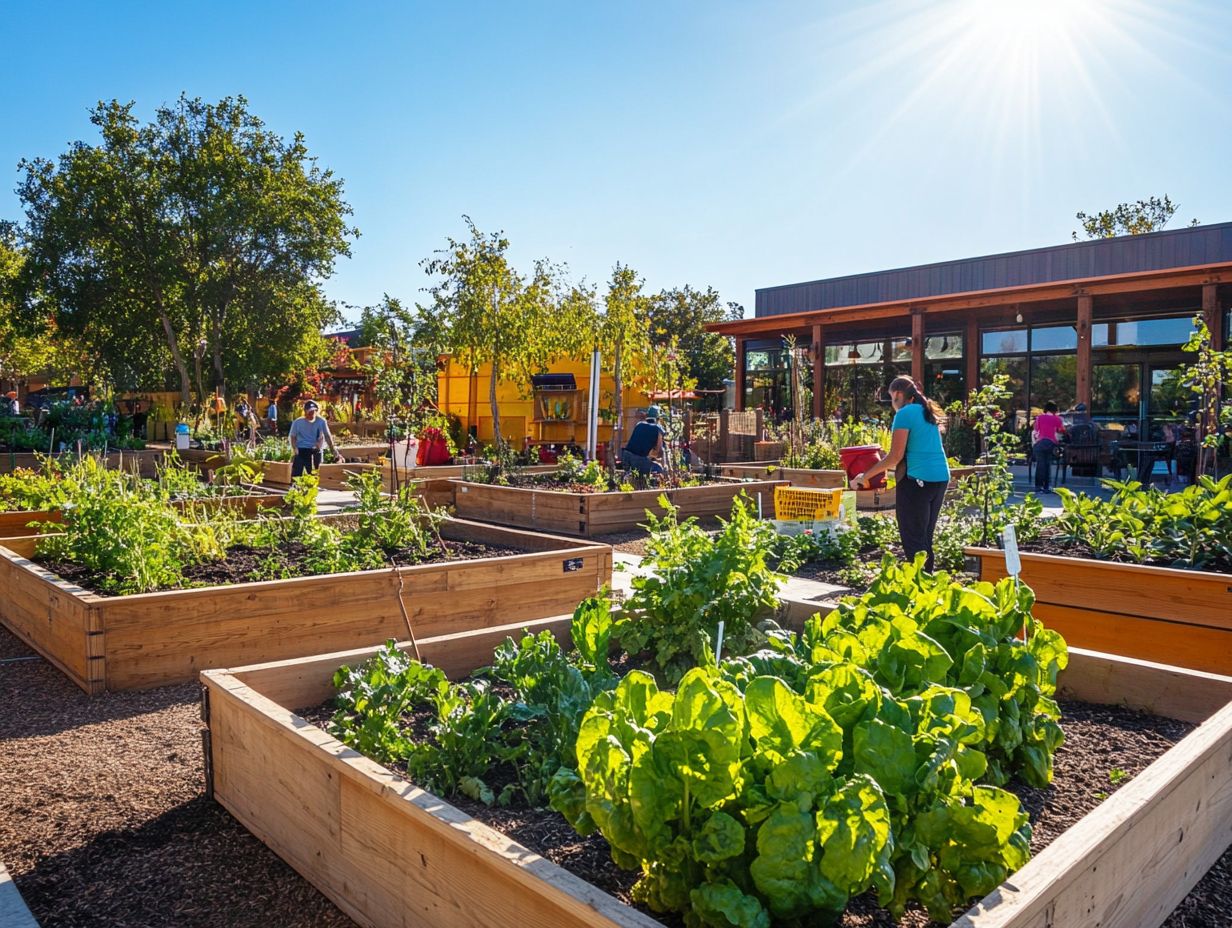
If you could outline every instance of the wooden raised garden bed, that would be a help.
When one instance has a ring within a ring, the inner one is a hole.
[[[1056,629],[1072,644],[1148,660],[1155,660],[1213,673],[1232,674],[1232,575],[1022,552],[1020,580],[1032,588],[1036,596],[1035,614],[1048,626]],[[1003,550],[969,547],[965,553],[978,558],[980,579],[994,581],[1006,576]]]
[[[611,547],[449,519],[440,528],[445,538],[522,548],[525,554],[329,575],[122,596],[102,596],[82,590],[10,549],[0,548],[0,621],[88,692],[152,687],[191,680],[202,669],[256,661],[273,660],[407,639],[407,627],[399,603],[399,588],[417,638],[570,612],[584,598],[612,581]],[[32,551],[34,537],[13,543]]]
[[[146,448],[139,450],[130,450],[108,453],[105,457],[105,464],[112,469],[120,468],[143,477],[154,477],[167,452],[166,448]],[[42,465],[42,460],[50,456],[45,454],[0,451],[0,474],[9,473],[18,469],[39,469]],[[76,451],[53,454],[49,457],[69,460],[76,457]]]
[[[378,464],[362,463],[354,463],[349,461],[345,463],[322,464],[316,473],[320,489],[339,490],[346,490],[348,476],[379,468]],[[292,462],[268,461],[255,461],[254,463],[263,475],[263,484],[289,489],[291,482]]]
[[[342,665],[357,665],[373,652],[368,650],[203,673],[207,789],[226,809],[358,923],[379,928],[438,925],[642,928],[659,924],[354,751],[295,714],[332,696],[331,675]],[[1029,928],[1095,926],[1102,928],[1156,928],[1232,841],[1232,680],[1073,648],[1059,684],[1063,696],[1092,703],[1121,704],[1202,725],[1066,832],[954,924],[954,928]],[[420,641],[421,658],[458,677],[490,661],[492,648],[520,625]],[[532,624],[568,636],[568,618]]]
[[[586,537],[635,529],[646,522],[646,510],[658,515],[665,514],[658,501],[663,494],[678,509],[680,518],[726,516],[730,513],[733,499],[743,491],[754,504],[761,493],[763,510],[768,516],[773,513],[773,488],[788,483],[784,480],[740,481],[725,479],[716,484],[670,489],[656,489],[626,492],[585,493],[497,486],[456,480],[455,506],[459,516],[489,522]]]
[[[397,464],[397,478],[400,483],[413,482],[417,488],[417,495],[429,506],[451,506],[455,505],[456,485],[455,478],[460,478],[469,469],[480,466],[456,464],[407,468]],[[387,461],[381,464],[385,488],[392,491],[395,465]],[[520,469],[524,473],[550,473],[557,469],[557,465],[535,465]]]
[[[721,476],[742,479],[767,480],[787,480],[793,487],[812,488],[847,488],[847,477],[845,471],[781,467],[776,464],[728,464],[718,466]]]

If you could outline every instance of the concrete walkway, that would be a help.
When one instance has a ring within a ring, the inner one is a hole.
[[[23,900],[4,864],[0,861],[0,927],[5,928],[38,928],[38,924]]]

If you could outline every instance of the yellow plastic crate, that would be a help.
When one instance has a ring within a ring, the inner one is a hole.
[[[839,517],[843,493],[842,488],[802,488],[786,486],[777,486],[775,490],[774,500],[776,521],[807,521],[835,519]]]

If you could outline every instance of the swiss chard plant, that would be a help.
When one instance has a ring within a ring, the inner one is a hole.
[[[553,804],[582,834],[597,829],[608,839],[616,863],[643,873],[633,894],[655,911],[682,913],[688,925],[716,928],[833,921],[852,896],[872,889],[896,917],[914,899],[938,919],[994,888],[1028,859],[1030,827],[1016,797],[998,787],[1012,773],[1040,785],[1051,779],[1051,759],[1061,739],[1054,699],[1056,672],[1066,664],[1065,643],[1030,620],[1031,593],[1008,582],[964,586],[915,564],[896,567],[887,559],[881,580],[863,597],[849,601],[825,619],[814,617],[800,636],[771,632],[762,651],[686,672],[675,693],[661,691],[652,676],[636,670],[596,699],[580,725],[575,766],[559,771],[550,788]]]
[[[703,530],[692,517],[680,522],[676,509],[663,495],[658,501],[667,514],[661,518],[648,514],[651,533],[643,565],[647,570],[632,579],[633,591],[626,601],[614,636],[630,654],[644,654],[668,683],[676,682],[689,667],[712,662],[719,623],[723,622],[725,647],[734,653],[746,653],[758,639],[757,620],[773,612],[783,578],[769,566],[778,539],[771,523],[759,519],[743,494],[734,500],[730,516],[714,535]]]

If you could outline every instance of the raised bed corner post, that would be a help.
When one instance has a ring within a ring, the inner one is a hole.
[[[207,800],[214,801],[214,778],[212,750],[212,740],[210,728],[210,696],[208,687],[200,683],[200,710],[203,726],[201,731],[203,759],[204,796]]]

